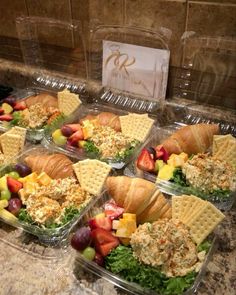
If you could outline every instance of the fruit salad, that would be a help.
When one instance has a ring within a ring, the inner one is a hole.
[[[160,294],[180,294],[192,286],[196,278],[198,272],[202,266],[207,252],[211,245],[209,242],[204,242],[198,246],[194,243],[186,226],[180,222],[169,219],[160,219],[152,223],[137,224],[136,219],[136,214],[124,212],[123,208],[117,205],[112,198],[104,204],[103,211],[87,219],[86,223],[77,229],[71,237],[71,245],[75,250],[79,251],[82,258],[104,268],[108,271],[128,281],[137,283],[146,289],[150,289]]]
[[[67,124],[63,125],[60,129],[56,129],[52,134],[52,138],[54,143],[58,146],[63,146],[72,151],[81,154],[88,155],[92,157],[117,161],[123,161],[130,156],[133,152],[139,141],[125,135],[122,132],[114,130],[114,129],[108,126],[102,126],[96,121],[84,120],[81,124],[77,123],[73,124]]]
[[[8,168],[8,172],[0,178],[0,217],[7,222],[13,224],[20,223],[24,225],[35,226],[44,229],[52,229],[59,228],[67,224],[77,216],[79,215],[81,211],[88,203],[93,196],[81,188],[76,178],[74,177],[68,177],[56,179],[52,179],[46,172],[37,173],[24,163],[19,163]]]

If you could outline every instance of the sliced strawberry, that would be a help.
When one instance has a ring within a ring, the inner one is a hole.
[[[169,160],[169,155],[168,153],[162,145],[158,145],[155,149],[156,151],[157,159],[161,159],[165,162],[167,162],[168,158]]]
[[[16,103],[13,108],[14,108],[15,111],[18,111],[26,109],[27,107],[26,103],[23,101],[21,102],[16,102]]]
[[[117,237],[113,236],[112,232],[106,230],[101,228],[95,228],[97,229],[93,229],[91,233],[91,236],[94,242],[94,243],[99,244],[103,244],[111,242],[115,242],[119,241]]]
[[[80,129],[71,135],[68,139],[68,144],[72,145],[73,146],[78,146],[78,143],[79,141],[84,139],[84,137],[83,132],[81,127]]]
[[[23,184],[19,181],[13,178],[8,176],[7,179],[7,184],[9,191],[13,193],[17,193],[23,186]]]
[[[110,253],[112,249],[116,248],[119,244],[119,240],[117,238],[117,241],[115,241],[103,244],[96,244],[95,242],[95,248],[98,253],[99,253],[104,257],[108,255]]]
[[[13,116],[8,114],[4,114],[6,115],[0,115],[0,121],[11,121],[13,118]]]
[[[106,203],[105,204],[105,215],[111,219],[112,220],[117,218],[124,213],[124,208],[120,207],[116,204],[114,200],[112,200]]]
[[[147,149],[144,148],[141,152],[137,160],[137,167],[142,170],[151,172],[154,171],[155,166],[155,162],[150,154]]]
[[[112,229],[112,222],[110,218],[108,217],[96,217],[91,219],[90,219],[88,223],[91,229],[101,228],[106,230],[109,231]]]
[[[81,130],[81,125],[79,124],[68,124],[64,125],[67,126],[71,128],[73,132],[75,132]]]
[[[0,109],[0,114],[1,116],[4,112],[4,111],[1,107]]]

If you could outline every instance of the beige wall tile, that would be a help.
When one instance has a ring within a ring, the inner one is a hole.
[[[169,46],[171,53],[171,65],[178,66],[180,65],[182,53],[180,43],[180,38],[183,33],[185,29],[186,3],[186,1],[164,1],[158,0],[154,1],[148,0],[144,1],[140,0],[132,0],[134,1],[126,0],[126,11],[125,20],[126,24],[140,26],[154,30],[162,26],[167,28],[172,31],[172,35]]]
[[[10,0],[12,1],[6,0],[1,0],[0,3],[0,35],[1,35],[9,37],[17,37],[16,27],[15,22],[16,17],[24,15],[27,15],[27,9],[24,0]]]
[[[71,15],[70,0],[52,0],[48,1],[42,0],[26,0],[27,5],[30,16],[37,16],[45,18],[51,18],[67,22],[71,22]],[[39,40],[44,43],[56,45],[60,46],[71,47],[73,46],[73,37],[71,29],[66,29],[54,27],[50,27],[47,25],[43,25],[38,28]]]

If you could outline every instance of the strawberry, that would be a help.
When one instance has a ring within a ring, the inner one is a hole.
[[[23,186],[23,184],[19,181],[13,178],[8,176],[7,179],[7,184],[9,191],[13,193],[17,193]]]
[[[83,132],[81,127],[80,129],[71,135],[68,139],[68,143],[73,146],[77,146],[79,141],[84,139],[84,137]]]
[[[18,111],[26,109],[27,107],[26,103],[23,101],[21,102],[16,102],[16,103],[13,108],[14,108],[15,111]]]
[[[155,162],[148,150],[144,148],[141,152],[139,156],[138,155],[137,163],[137,167],[142,170],[144,171],[148,171],[150,172],[154,171],[155,167]]]
[[[156,155],[157,159],[161,159],[165,162],[167,163],[168,158],[169,160],[169,155],[168,153],[162,145],[158,145],[155,149],[156,151]]]
[[[112,223],[110,218],[108,217],[96,217],[89,220],[89,225],[91,229],[101,228],[106,230],[109,231],[112,229]]]
[[[97,228],[97,229],[92,230],[91,234],[93,241],[95,244],[96,251],[100,253],[100,254],[104,256],[108,255],[111,250],[119,245],[119,239],[116,237],[110,232],[106,230],[101,228]]]
[[[11,121],[13,118],[13,116],[9,114],[4,114],[6,115],[0,115],[0,121]]]
[[[111,219],[112,220],[117,218],[124,213],[124,208],[120,207],[117,205],[116,204],[112,199],[111,201],[110,201],[106,203],[105,204],[105,215]]]
[[[68,124],[64,125],[70,127],[73,132],[75,132],[81,130],[81,125],[79,124]]]
[[[4,112],[4,111],[1,107],[0,109],[0,114],[1,116]]]

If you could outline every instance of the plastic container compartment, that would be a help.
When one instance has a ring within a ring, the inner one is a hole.
[[[116,114],[120,116],[129,114],[127,113],[129,112],[122,110],[110,106],[96,103],[89,105],[81,105],[75,114],[73,120],[68,119],[65,123],[79,123],[80,120],[89,114],[92,115],[97,115],[102,112],[111,112]],[[50,147],[50,145],[54,149],[58,151],[62,151],[64,153],[71,153],[78,159],[92,158],[96,157],[92,154],[88,154],[82,149],[80,149],[66,145],[64,146],[57,146],[53,141],[51,136],[54,130],[61,127],[64,124],[60,124],[49,132],[45,134],[45,138],[41,143],[46,147]],[[135,148],[131,156],[128,157],[121,161],[117,161],[113,158],[104,159],[115,169],[120,169],[122,168],[137,155],[143,144],[141,141]],[[154,124],[147,137],[154,132],[155,126],[155,121]],[[151,118],[155,120],[154,116],[150,116]]]
[[[74,266],[74,273],[76,277],[80,280],[83,278],[87,278],[90,284],[86,284],[88,290],[92,291],[94,284],[94,289],[97,293],[95,294],[103,295],[103,288],[100,290],[95,281],[102,278],[106,280],[117,287],[116,289],[120,291],[122,290],[130,294],[142,294],[159,295],[155,292],[150,290],[145,289],[138,284],[129,282],[112,273],[104,268],[97,265],[95,262],[89,261],[82,256],[79,252],[76,252],[76,256]],[[188,295],[195,293],[205,273],[207,265],[211,258],[213,253],[216,246],[216,236],[213,234],[209,236],[209,241],[211,241],[211,247],[199,272],[192,287],[185,291],[183,294]],[[90,218],[102,211],[103,206],[110,198],[106,192],[87,212],[80,220],[76,226],[73,231],[87,223]],[[91,287],[87,286],[90,285]],[[119,292],[116,293],[119,294]]]
[[[124,174],[128,176],[135,176],[142,177],[150,181],[155,183],[162,192],[172,195],[191,194],[193,193],[190,189],[186,187],[182,187],[172,182],[159,179],[157,180],[157,174],[153,173],[142,171],[136,167],[135,160],[134,160],[124,169]],[[143,147],[154,147],[161,143],[165,139],[170,136],[173,132],[182,127],[186,124],[178,122],[162,127],[156,127],[156,131],[150,139],[146,141]],[[218,209],[227,211],[230,210],[233,205],[234,201],[236,197],[236,192],[231,193],[226,200],[220,200],[215,198],[213,199],[206,195],[201,192],[197,193],[197,189],[196,192],[194,191],[194,194],[213,203]]]
[[[79,214],[74,217],[70,222],[60,227],[53,229],[46,228],[40,227],[36,225],[32,225],[18,220],[18,222],[14,223],[9,222],[9,224],[15,227],[22,229],[27,232],[37,237],[38,237],[40,243],[53,246],[58,246],[63,245],[66,237],[70,230],[73,225],[75,225],[88,208],[94,204],[96,199],[94,196],[88,203],[83,205]],[[54,154],[59,153],[52,149],[46,149],[42,147],[34,147],[24,151],[16,160],[16,163],[24,163],[25,158],[30,155]],[[0,177],[11,171],[15,164],[8,164],[10,165],[0,168]],[[77,160],[70,155],[71,162],[77,162]],[[7,222],[4,219],[3,222]]]

